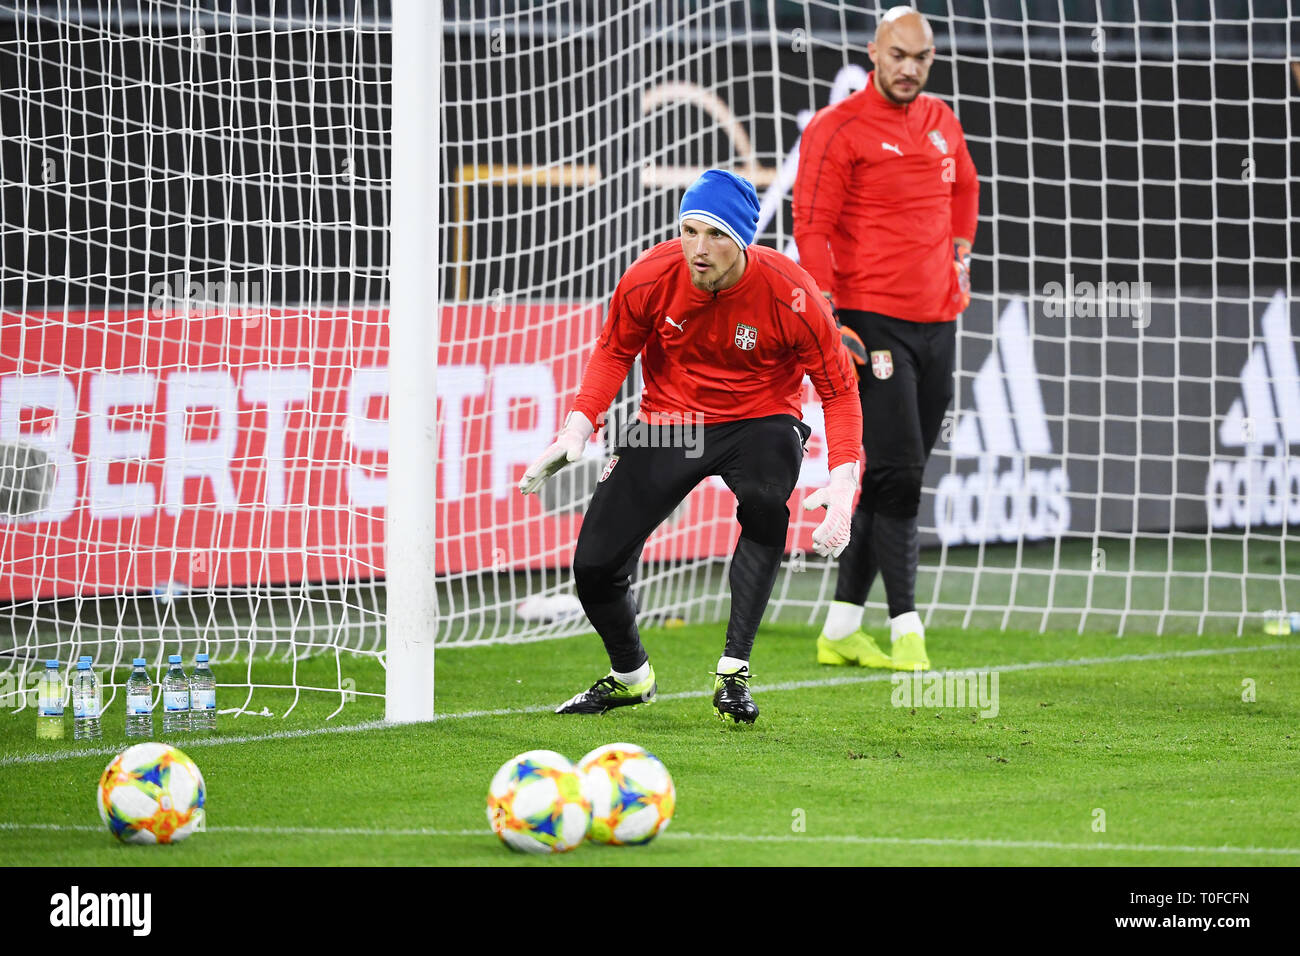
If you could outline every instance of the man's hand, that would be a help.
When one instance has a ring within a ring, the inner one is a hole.
[[[830,473],[830,483],[827,487],[813,492],[803,502],[804,511],[812,511],[819,507],[825,508],[827,513],[823,521],[814,531],[812,536],[815,552],[822,556],[838,557],[849,543],[850,536],[854,494],[858,487],[858,462],[837,465]]]
[[[970,267],[970,246],[955,242],[954,247],[955,257],[954,264],[959,284],[960,293],[959,312],[964,312],[969,305],[971,300]]]
[[[537,493],[546,480],[566,465],[579,460],[582,456],[586,443],[594,431],[594,426],[582,413],[575,411],[570,413],[554,442],[528,468],[518,486],[523,495]]]

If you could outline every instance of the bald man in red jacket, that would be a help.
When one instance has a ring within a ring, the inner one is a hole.
[[[875,66],[865,89],[816,114],[803,133],[794,198],[794,231],[802,265],[836,309],[839,321],[863,341],[866,360],[858,370],[867,462],[849,544],[841,556],[835,597],[816,647],[820,663],[914,670],[929,668],[924,627],[915,606],[915,580],[918,561],[917,519],[923,471],[953,395],[955,319],[969,302],[970,252],[977,224],[979,184],[959,120],[941,99],[922,94],[934,55],[933,33],[924,18],[910,7],[894,7],[883,16],[868,52]],[[887,654],[862,627],[863,607],[878,569],[884,581],[890,616],[891,648]]]

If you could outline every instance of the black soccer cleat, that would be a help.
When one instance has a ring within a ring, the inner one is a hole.
[[[653,667],[645,680],[633,685],[628,685],[617,679],[611,674],[601,678],[587,690],[572,697],[556,709],[556,714],[601,714],[613,708],[625,706],[634,706],[653,702],[657,689]]]
[[[715,673],[713,704],[716,715],[721,719],[738,723],[753,724],[760,713],[749,692],[749,683],[751,676],[747,666],[731,673]]]

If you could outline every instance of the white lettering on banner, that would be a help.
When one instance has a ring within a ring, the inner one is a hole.
[[[153,372],[129,373],[104,372],[93,374],[90,379],[88,490],[90,514],[95,519],[127,519],[149,516],[157,507],[156,490],[152,483],[136,479],[117,483],[110,481],[110,464],[125,462],[146,462],[150,457],[153,408],[156,402],[157,380]],[[132,417],[135,428],[114,428],[115,409],[140,407],[150,411]]]
[[[940,479],[935,494],[936,529],[945,544],[976,543],[994,541],[1014,542],[1021,538],[1034,539],[1058,536],[1068,530],[1071,511],[1067,495],[1068,485],[1063,468],[1027,469],[1022,458],[1013,458],[1007,471],[998,471],[998,456],[983,456],[980,461],[978,470],[967,475],[947,474]]]
[[[436,388],[441,407],[439,418],[442,428],[440,457],[442,466],[441,484],[438,496],[449,501],[457,500],[463,495],[465,466],[469,456],[464,437],[464,402],[466,398],[480,397],[484,394],[487,376],[486,369],[478,365],[446,366],[438,370]]]
[[[150,372],[96,372],[83,375],[87,480],[85,506],[95,520],[147,519],[161,508],[174,517],[205,500],[230,513],[242,507],[233,469],[240,445],[240,408],[258,413],[247,426],[264,435],[265,487],[260,496],[268,508],[289,507],[288,447],[296,434],[293,411],[311,407],[314,375],[310,367],[289,367],[175,372],[161,378]],[[437,378],[442,466],[438,494],[441,500],[458,501],[466,492],[466,463],[476,455],[489,457],[493,498],[506,499],[514,488],[513,472],[534,460],[552,442],[558,427],[559,395],[551,362],[523,364],[445,366]],[[62,521],[76,511],[79,491],[74,443],[78,419],[77,377],[68,375],[0,376],[0,441],[21,442],[46,453],[58,470],[50,508],[21,521]],[[386,506],[386,472],[366,459],[388,452],[388,420],[369,416],[374,403],[389,396],[387,367],[355,368],[347,387],[343,433],[348,464],[343,474],[351,503],[359,509]],[[468,434],[467,401],[483,399],[489,392],[489,434],[485,440]],[[827,479],[824,454],[807,456],[799,484],[821,486]],[[805,404],[803,415],[818,436],[824,431],[820,403]],[[161,483],[137,469],[120,474],[121,465],[161,465]],[[515,415],[525,401],[537,409],[523,426]],[[163,430],[162,457],[155,456],[154,441],[158,428]],[[192,479],[206,480],[212,492],[195,490]],[[38,417],[23,430],[24,414]],[[251,485],[241,477],[246,503]]]
[[[511,474],[513,466],[520,464],[527,466],[551,444],[557,431],[556,407],[557,389],[550,363],[496,365],[492,370],[491,423],[491,484],[494,499],[504,499],[514,491],[516,481]],[[533,399],[537,412],[533,427],[526,429],[511,428],[511,403],[518,399]]]
[[[172,515],[180,515],[185,508],[184,491],[186,480],[193,477],[206,478],[211,482],[217,509],[231,513],[238,509],[239,501],[230,473],[237,442],[237,395],[235,383],[227,371],[195,372],[172,372],[166,379],[166,462],[164,474],[164,499],[166,511]],[[215,409],[217,423],[215,436],[205,440],[189,438],[188,415],[191,409]]]
[[[1290,448],[1300,443],[1300,369],[1296,357],[1286,294],[1280,290],[1275,293],[1261,320],[1263,342],[1254,344],[1240,373],[1241,396],[1233,401],[1217,432],[1220,446],[1243,449],[1245,457],[1234,460],[1213,460],[1206,477],[1206,516],[1212,528],[1286,525],[1300,518],[1300,459],[1290,455]]]
[[[1051,437],[1039,387],[1025,303],[1013,299],[998,320],[994,346],[973,382],[974,408],[963,413],[950,446],[955,458],[978,458],[978,471],[965,475],[950,473],[940,479],[935,495],[935,530],[945,544],[1011,541],[1058,536],[1069,529],[1068,478],[1063,468],[1032,469],[1028,457],[1052,455]],[[999,471],[1000,460],[1010,459],[1010,468]]]
[[[389,376],[387,367],[368,367],[355,370],[349,387],[347,431],[352,448],[359,452],[384,452],[388,451],[389,425],[387,419],[377,420],[368,418],[368,409],[374,397],[388,398],[389,390]],[[349,469],[349,493],[353,505],[359,508],[381,508],[386,506],[387,472],[373,473],[355,462]]]
[[[55,470],[55,481],[47,509],[22,518],[24,522],[62,521],[71,515],[76,507],[78,482],[77,468],[72,449],[76,429],[77,397],[73,384],[61,374],[27,376],[14,374],[0,378],[0,442],[22,443],[45,452],[50,458]],[[31,432],[20,432],[22,413],[25,409],[53,411],[53,416]]]
[[[1210,524],[1215,528],[1255,525],[1280,525],[1291,522],[1300,512],[1300,458],[1267,457],[1232,461],[1217,460],[1212,463],[1207,478],[1207,511]]]
[[[257,406],[264,406],[266,418],[265,456],[267,471],[265,483],[264,501],[269,508],[284,508],[287,499],[286,488],[285,447],[287,436],[287,409],[292,404],[310,403],[312,384],[312,371],[308,368],[296,368],[257,369],[245,372],[242,383],[242,394],[245,402]]]

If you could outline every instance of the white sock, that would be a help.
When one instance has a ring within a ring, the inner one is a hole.
[[[611,675],[625,684],[632,685],[639,683],[647,679],[650,675],[650,665],[648,660],[632,672],[622,673],[611,670]]]
[[[830,606],[822,633],[829,640],[839,640],[850,635],[860,629],[864,610],[863,606],[846,602],[833,601]]]
[[[721,656],[716,669],[716,673],[725,674],[733,673],[742,669],[747,669],[748,665],[748,661],[725,656]]]
[[[891,619],[891,643],[896,641],[905,634],[912,633],[918,633],[924,640],[925,628],[919,615],[914,609]]]

